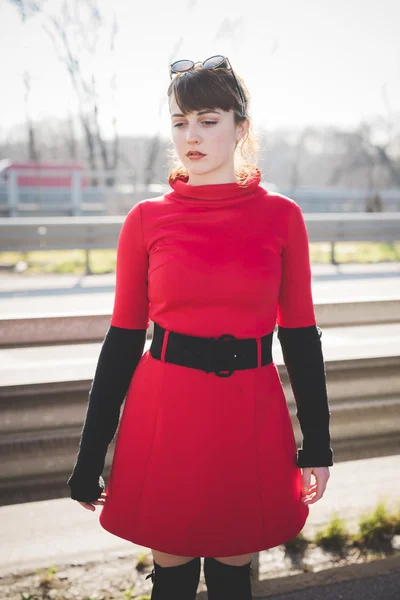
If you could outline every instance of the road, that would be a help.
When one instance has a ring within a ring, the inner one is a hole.
[[[0,273],[0,315],[5,316],[23,316],[66,312],[95,311],[112,311],[115,278],[115,274],[89,276],[71,275],[24,275]],[[400,263],[381,263],[364,265],[353,264],[336,266],[330,265],[312,265],[312,282],[314,302],[328,302],[367,298],[377,299],[398,296],[400,292]]]
[[[400,561],[398,561],[394,570],[387,569],[385,573],[378,575],[367,574],[366,570],[361,572],[360,568],[353,572],[354,578],[347,581],[342,581],[335,583],[330,582],[325,585],[311,586],[307,588],[298,590],[293,590],[285,594],[262,596],[257,596],[258,600],[315,600],[320,597],[326,600],[376,600],[379,598],[383,600],[398,600],[400,587]],[[338,578],[340,569],[336,569]],[[365,567],[369,565],[361,565]]]

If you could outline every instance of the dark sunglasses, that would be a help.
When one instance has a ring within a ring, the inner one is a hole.
[[[233,70],[227,57],[220,55],[216,55],[207,59],[202,63],[184,59],[176,61],[169,66],[170,78],[172,79],[173,75],[186,72],[192,70],[196,65],[201,64],[201,68],[206,69],[213,69],[224,68],[230,70],[235,81],[237,89],[239,93],[242,105],[242,111],[245,112],[245,99],[240,86]]]

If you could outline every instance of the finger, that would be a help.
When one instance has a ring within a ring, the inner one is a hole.
[[[307,504],[313,504],[323,497],[323,489],[319,485],[317,489],[313,494],[311,494],[306,498],[307,502]]]
[[[308,468],[304,468],[303,471],[302,477],[302,481],[303,489],[304,493],[307,493],[310,487],[311,481],[311,473],[312,469]]]
[[[304,495],[301,499],[304,504],[309,504],[314,502],[316,496],[316,492],[315,492],[308,494]]]
[[[306,492],[302,490],[301,495],[305,496],[315,491],[317,488],[318,487],[317,484],[314,484],[310,486],[307,492]]]
[[[89,510],[94,511],[95,509],[95,507],[90,503],[83,502],[79,502],[83,507]]]
[[[308,489],[308,493],[314,492],[317,489],[318,485],[317,483],[313,483]]]
[[[322,496],[315,495],[314,497],[307,501],[307,504],[313,504],[317,502],[317,501],[321,499]]]
[[[303,499],[307,497],[308,498],[313,498],[322,491],[322,493],[324,489],[323,486],[322,486],[317,483],[316,483],[312,485],[311,485],[307,492],[302,495],[303,497]]]

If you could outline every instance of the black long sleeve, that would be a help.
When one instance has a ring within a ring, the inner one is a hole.
[[[302,448],[297,450],[297,466],[302,467],[333,466],[333,452],[330,446],[331,441],[329,428],[330,424],[330,414],[326,382],[326,374],[321,342],[322,330],[316,325],[306,327],[296,327],[290,328],[279,326],[277,336],[281,345],[284,362],[287,370],[297,407],[296,415],[298,419],[303,436]]]
[[[76,462],[72,473],[67,482],[70,487],[72,499],[84,502],[92,502],[98,499],[105,488],[105,484],[101,475],[103,471],[108,447],[114,436],[119,423],[121,406],[128,391],[132,376],[142,355],[146,339],[146,329],[129,329],[117,327],[110,325],[103,342],[89,394],[87,409],[82,431]]]

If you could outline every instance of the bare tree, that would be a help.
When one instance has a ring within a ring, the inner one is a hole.
[[[24,78],[23,76],[25,94],[24,94],[26,117],[26,122],[28,134],[28,159],[35,161],[39,161],[40,157],[37,144],[36,133],[30,111],[31,80],[31,77],[28,71],[24,71]]]
[[[41,10],[42,1],[37,1],[37,2],[30,0],[9,0],[10,3],[16,7],[20,14],[22,21],[25,22],[28,18],[37,13]]]
[[[89,57],[93,65],[99,39],[104,30],[105,24],[96,0],[73,0],[64,2],[59,12],[54,14],[47,11],[44,2],[33,2],[29,0],[9,0],[19,11],[23,21],[31,16],[40,14],[43,19],[43,29],[50,37],[60,62],[64,65],[70,78],[77,102],[78,113],[83,132],[88,154],[88,161],[92,171],[98,171],[98,160],[99,158],[105,171],[112,172],[117,168],[119,160],[119,140],[116,115],[115,96],[117,87],[115,65],[110,77],[110,87],[112,91],[112,103],[114,111],[112,118],[113,138],[109,144],[106,142],[100,121],[100,97],[98,91],[98,79],[96,71],[85,72],[82,62],[82,56]],[[116,17],[114,13],[110,37],[109,47],[110,53],[114,55],[118,29]],[[106,185],[113,185],[115,178],[110,174],[106,179]]]
[[[70,112],[67,119],[66,144],[68,152],[68,157],[73,160],[77,159],[78,153],[78,147],[75,129],[74,119],[72,113]]]
[[[166,97],[162,96],[159,102],[158,113],[159,125],[158,130],[152,138],[144,170],[144,180],[145,190],[147,190],[149,186],[154,180],[155,168],[156,160],[160,150],[161,145],[160,134],[160,124],[163,108],[166,101]],[[183,37],[180,37],[175,44],[169,56],[169,62],[171,63],[176,55],[179,51],[184,41]],[[191,0],[189,7],[190,11],[195,6],[196,2],[195,0]]]
[[[39,159],[39,154],[34,124],[31,116],[30,103],[32,88],[32,79],[28,70],[25,70],[23,74],[24,96],[24,100],[26,116],[27,135],[28,159],[38,161]],[[40,11],[40,3],[27,0],[9,0],[10,3],[16,7],[20,15],[22,22],[25,22],[28,18],[36,13]]]
[[[366,171],[369,189],[378,187],[377,177],[376,173],[386,172],[388,184],[400,187],[400,158],[399,154],[400,142],[400,113],[395,113],[391,108],[387,95],[385,85],[382,91],[383,99],[386,109],[386,115],[367,121],[362,121],[353,132],[337,132],[337,140],[342,143],[344,150],[343,162],[334,170],[330,179],[330,183],[336,183],[348,172],[362,169]]]
[[[301,184],[301,164],[303,158],[307,152],[307,148],[306,146],[308,141],[318,137],[318,135],[314,128],[307,126],[301,130],[294,145],[293,154],[289,184],[291,189],[294,190]]]
[[[116,77],[115,67],[110,79],[112,93],[114,113],[112,118],[113,136],[111,143],[107,144],[100,123],[100,97],[98,91],[97,73],[91,72],[88,76],[84,72],[81,57],[84,52],[94,60],[96,54],[97,46],[104,22],[96,1],[86,0],[82,3],[75,0],[72,11],[68,2],[64,2],[60,15],[48,15],[44,28],[52,40],[55,49],[60,60],[66,66],[77,100],[79,118],[83,129],[87,147],[89,164],[92,171],[96,171],[98,167],[97,159],[100,158],[104,170],[110,173],[106,178],[106,184],[112,186],[115,182],[115,177],[111,173],[117,169],[119,161],[119,139],[115,109]],[[115,12],[111,30],[109,49],[111,53],[115,52],[116,37],[118,30]],[[85,5],[87,20],[82,19],[81,9]]]

